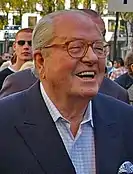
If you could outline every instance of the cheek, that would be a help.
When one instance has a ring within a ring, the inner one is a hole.
[[[49,61],[48,63],[48,67],[52,68],[53,73],[55,74],[59,74],[59,75],[63,74],[64,76],[66,73],[66,77],[68,74],[72,74],[72,73],[76,67],[77,61],[74,59],[73,59],[67,55],[63,53],[62,54],[57,52],[56,52],[52,55],[55,55],[48,60]]]
[[[16,48],[16,51],[15,51],[18,55],[21,51],[21,49],[20,48]]]
[[[131,70],[133,73],[133,66],[131,66]]]
[[[60,87],[61,89],[62,85],[64,90],[70,88],[71,84],[73,79],[72,80],[73,76],[72,75],[74,71],[73,68],[72,64],[73,65],[71,62],[60,61],[58,62],[59,61],[55,62],[55,63],[52,70],[51,71],[52,66],[50,69],[50,66],[48,70],[47,68],[47,77],[51,83],[51,85],[54,87],[55,84],[55,89],[57,85],[59,89]]]
[[[64,78],[66,78],[73,73],[73,67],[71,63],[64,63],[66,62],[60,63],[62,62],[58,63],[60,62],[55,62],[54,66],[50,67],[52,68],[53,75],[56,76]],[[48,71],[51,71],[49,67]]]

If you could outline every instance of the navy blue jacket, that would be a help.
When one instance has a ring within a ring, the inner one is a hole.
[[[113,97],[124,102],[129,104],[129,96],[127,90],[126,90],[118,84],[110,79],[105,77],[104,77],[103,81],[100,87],[99,92]]]
[[[3,174],[72,174],[76,174],[74,167],[71,161],[60,136],[53,120],[40,93],[39,82],[37,82],[30,88],[22,92],[17,93],[4,98],[0,100],[0,136],[1,140],[0,145],[0,173]],[[94,125],[95,146],[96,152],[96,168],[97,174],[116,174],[120,165],[125,161],[129,161],[133,162],[133,107],[123,102],[117,100],[112,97],[107,96],[102,94],[98,94],[92,101],[92,114]]]
[[[115,78],[115,82],[116,82],[121,86],[127,90],[129,87],[130,89],[130,87],[133,83],[133,77],[131,77],[127,74],[129,73],[124,73],[124,74],[120,76],[116,79]]]

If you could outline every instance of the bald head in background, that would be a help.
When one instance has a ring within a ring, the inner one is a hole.
[[[103,20],[99,14],[95,11],[91,9],[79,9],[89,15],[93,21],[97,24],[102,33],[102,34],[104,38],[106,33],[105,24]]]

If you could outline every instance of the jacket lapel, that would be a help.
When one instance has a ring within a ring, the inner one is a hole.
[[[121,162],[122,156],[123,155],[125,155],[120,152],[124,152],[124,148],[122,144],[122,134],[118,127],[117,123],[116,125],[117,115],[116,111],[113,110],[115,109],[111,106],[107,106],[107,99],[104,104],[104,97],[101,97],[99,94],[93,101],[93,112],[94,130],[95,136],[96,156],[96,168],[97,174],[110,174],[117,173],[117,169],[118,169]],[[111,110],[111,114],[110,112]]]
[[[60,136],[45,104],[40,93],[38,81],[37,83],[30,88],[30,89],[25,92],[25,100],[22,104],[24,109],[25,109],[25,113],[23,117],[23,121],[18,125],[17,123],[16,128],[22,138],[36,160],[44,172],[50,174],[76,174],[76,173],[71,161]],[[111,106],[108,107],[106,100],[104,104],[104,97],[100,97],[103,95],[97,95],[93,101],[93,109],[92,114],[93,112],[94,130],[95,135],[96,157],[96,168],[97,174],[109,174],[116,173],[118,168],[118,163],[121,163],[120,159],[121,159],[120,155],[124,148],[121,144],[122,144],[122,134],[118,128],[116,122],[116,117],[117,113],[112,109],[115,109]],[[108,112],[112,111],[112,113]]]
[[[26,110],[23,121],[20,125],[16,125],[17,130],[23,139],[26,145],[34,156],[40,166],[44,172],[44,173],[53,174],[75,174],[75,170],[69,157],[61,138],[51,117],[44,102],[40,93],[39,87],[39,83],[37,82],[33,87],[26,92],[26,103],[23,103],[24,107]]]

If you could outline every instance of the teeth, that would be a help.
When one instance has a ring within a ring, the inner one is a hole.
[[[77,75],[86,76],[84,75],[88,76],[86,75],[90,76],[94,76],[96,74],[93,72],[82,72]]]

